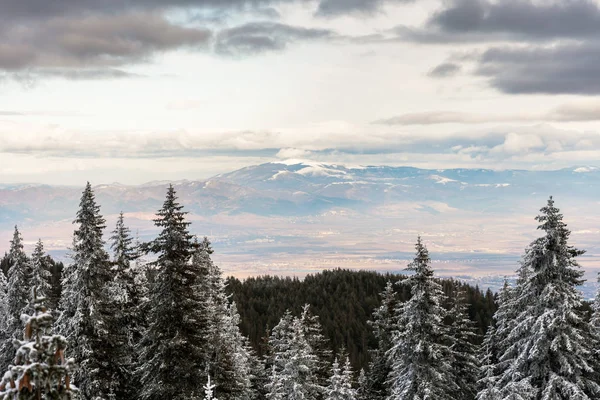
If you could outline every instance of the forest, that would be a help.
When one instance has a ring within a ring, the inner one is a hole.
[[[536,218],[540,237],[528,245],[518,268],[516,284],[506,282],[499,294],[435,276],[426,244],[416,237],[415,253],[404,274],[382,274],[370,271],[331,270],[298,278],[265,276],[246,279],[226,278],[212,259],[213,249],[209,238],[194,235],[173,186],[168,187],[166,198],[154,221],[160,232],[152,241],[142,242],[133,237],[123,214],[105,239],[105,222],[90,183],[84,189],[74,221],[75,228],[68,261],[64,264],[48,256],[40,239],[31,255],[26,254],[21,233],[16,226],[10,249],[0,263],[0,368],[5,372],[0,383],[0,399],[99,399],[342,400],[446,399],[450,400],[551,399],[600,399],[600,296],[591,305],[585,302],[577,287],[583,283],[583,272],[576,258],[584,253],[569,242],[570,232],[551,196]]]

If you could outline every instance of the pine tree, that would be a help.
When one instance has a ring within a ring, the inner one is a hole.
[[[51,278],[49,258],[45,253],[43,242],[39,239],[31,256],[32,270],[32,278],[31,283],[32,287],[36,287],[38,292],[38,296],[46,298],[51,294]]]
[[[597,282],[599,283],[595,299],[592,305],[592,313],[590,321],[590,324],[599,336],[600,334],[600,273],[598,273],[597,278]]]
[[[318,364],[318,358],[314,353],[305,336],[304,329],[301,319],[292,317],[289,310],[282,318],[278,325],[272,331],[269,344],[272,348],[272,360],[273,368],[271,378],[267,386],[269,390],[268,399],[282,398],[288,400],[315,399],[323,393],[324,388],[319,385],[316,375]]]
[[[209,374],[207,379],[207,383],[204,387],[204,391],[205,395],[204,400],[218,400],[214,397],[213,393],[216,387],[216,385],[212,384],[210,374]]]
[[[592,399],[600,396],[593,346],[597,339],[584,320],[581,312],[582,296],[576,287],[583,283],[583,274],[576,258],[585,253],[568,244],[570,233],[558,208],[554,207],[554,201],[551,196],[547,204],[536,219],[540,224],[538,228],[545,234],[533,242],[526,250],[522,263],[529,271],[518,285],[516,298],[514,303],[518,313],[515,326],[507,337],[507,348],[500,360],[508,364],[497,384],[500,389],[532,399]]]
[[[330,375],[330,368],[332,356],[332,352],[329,347],[329,343],[327,339],[323,334],[322,328],[318,316],[313,314],[309,304],[304,304],[300,318],[304,330],[304,334],[313,352],[317,358],[317,364],[315,373],[320,386],[326,386]]]
[[[0,271],[0,340],[2,344],[0,346],[0,360],[6,363],[7,368],[14,355],[14,347],[10,345],[12,332],[10,322],[11,321],[8,304],[7,291],[7,281],[4,273]]]
[[[337,357],[334,361],[332,368],[332,374],[328,381],[328,385],[326,388],[325,400],[357,400],[357,395],[356,390],[352,388],[352,367],[351,369],[349,358],[346,357],[346,361],[343,367],[340,368]]]
[[[7,297],[8,313],[8,322],[7,324],[8,336],[12,338],[17,338],[21,336],[22,326],[20,320],[20,316],[29,311],[29,291],[31,287],[32,272],[31,263],[24,251],[23,240],[16,225],[9,253],[9,257],[11,261],[11,266],[8,272]],[[2,366],[6,368],[14,356],[14,347],[9,343],[4,343],[2,351]]]
[[[142,345],[141,360],[139,371],[141,379],[140,400],[187,399],[201,396],[204,371],[206,363],[203,357],[206,353],[206,339],[202,334],[204,329],[201,312],[203,305],[201,296],[197,290],[197,270],[190,261],[194,250],[193,236],[187,231],[190,223],[185,220],[186,212],[182,211],[183,206],[178,203],[175,190],[170,186],[163,206],[158,212],[154,224],[162,230],[157,238],[143,246],[144,250],[158,255],[157,260],[150,264],[154,270],[150,283],[148,298],[149,304],[148,329]]]
[[[56,331],[65,336],[71,345],[69,354],[78,366],[73,375],[75,382],[79,388],[83,397],[89,399],[109,399],[119,383],[121,368],[115,361],[115,350],[122,338],[115,330],[115,319],[119,317],[110,297],[109,284],[113,278],[108,254],[104,249],[103,232],[105,221],[96,202],[92,188],[89,181],[82,194],[80,205],[74,221],[76,228],[73,235],[73,242],[70,255],[72,262],[66,269],[63,275],[63,289],[60,303],[61,313],[56,323]]]
[[[453,369],[456,376],[456,383],[460,389],[456,397],[462,400],[471,400],[475,398],[477,391],[477,386],[478,376],[480,372],[480,364],[477,354],[477,347],[474,343],[477,339],[474,322],[469,319],[467,312],[468,306],[466,302],[466,294],[463,289],[459,288],[453,293],[452,302],[452,306],[448,314],[450,321],[450,335],[452,339]]]
[[[70,384],[70,376],[72,372],[74,363],[72,359],[65,360],[64,353],[67,346],[67,341],[63,336],[50,334],[53,319],[52,315],[44,306],[44,299],[37,296],[34,288],[31,307],[34,311],[32,316],[22,315],[25,326],[24,340],[13,340],[17,350],[16,361],[3,376],[0,386],[0,399],[5,400],[21,399],[40,400],[66,400],[74,398],[77,389]]]
[[[113,321],[114,325],[111,330],[114,337],[119,339],[115,341],[115,347],[113,352],[114,362],[120,366],[119,378],[120,386],[113,389],[117,398],[132,398],[137,391],[138,384],[137,377],[133,372],[137,362],[136,346],[144,334],[143,322],[141,316],[141,291],[135,281],[135,273],[132,265],[135,261],[138,254],[134,245],[129,228],[125,225],[123,212],[118,217],[116,227],[110,238],[110,245],[113,252],[113,280],[109,285],[110,296],[113,308],[116,312]]]
[[[377,340],[377,347],[371,353],[371,360],[365,389],[367,398],[381,400],[386,399],[389,393],[389,388],[387,383],[388,377],[391,371],[391,367],[387,353],[392,347],[392,333],[396,324],[397,317],[395,311],[397,302],[396,295],[392,282],[388,281],[385,290],[380,294],[381,300],[381,305],[373,313],[372,319],[369,323]]]
[[[359,400],[368,400],[370,399],[368,393],[368,385],[367,387],[368,381],[367,376],[364,369],[361,369],[359,375],[357,382],[357,386],[356,399]]]
[[[496,386],[497,378],[496,373],[497,355],[497,347],[495,342],[496,338],[495,327],[491,324],[486,332],[483,342],[480,348],[481,369],[480,378],[477,383],[479,390],[476,396],[476,400],[497,400],[501,399],[501,392]]]
[[[419,237],[416,246],[417,256],[407,269],[415,274],[406,279],[411,288],[412,297],[398,308],[400,319],[394,335],[392,349],[388,352],[392,367],[389,379],[391,390],[388,400],[421,399],[452,400],[457,398],[456,394],[459,389],[455,381],[456,378],[452,370],[453,355],[449,345],[451,341],[448,330],[443,321],[447,313],[442,306],[444,295],[440,284],[435,281],[428,252]]]

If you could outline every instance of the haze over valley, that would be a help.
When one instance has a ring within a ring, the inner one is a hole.
[[[323,269],[342,268],[402,271],[412,256],[415,238],[420,234],[428,244],[436,270],[440,275],[458,277],[496,287],[502,275],[513,275],[523,250],[536,236],[537,223],[534,218],[549,196],[553,195],[573,232],[572,239],[577,246],[588,251],[580,260],[592,282],[600,267],[600,216],[595,213],[600,192],[600,168],[582,166],[551,171],[464,169],[440,169],[432,170],[404,167],[370,166],[346,166],[302,160],[287,160],[256,165],[197,181],[187,180],[173,182],[182,203],[188,212],[193,234],[210,236],[215,249],[214,258],[227,274],[242,277],[270,274],[300,276]],[[40,237],[51,254],[62,260],[66,255],[73,230],[72,222],[82,189],[76,186],[57,186],[33,184],[11,184],[0,187],[0,252],[7,250],[14,225],[19,224],[28,250]],[[124,212],[129,225],[144,241],[157,233],[152,221],[162,202],[168,182],[150,182],[142,185],[98,184],[93,187],[109,228],[113,226],[120,211]]]

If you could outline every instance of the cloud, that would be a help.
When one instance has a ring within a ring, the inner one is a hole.
[[[447,3],[445,7],[433,14],[422,29],[412,29],[401,26],[397,28],[397,32],[406,39],[426,43],[482,42],[511,40],[520,41],[549,41],[559,39],[575,39],[596,38],[600,33],[600,6],[592,0],[559,1],[503,0],[499,1],[475,0],[455,0]]]
[[[438,78],[443,78],[453,76],[457,74],[461,69],[460,65],[453,63],[444,63],[437,66],[427,74],[431,77]]]
[[[313,152],[306,150],[302,149],[290,148],[284,148],[279,151],[276,155],[277,158],[284,159],[298,159],[309,158],[313,153]]]
[[[0,46],[0,69],[9,72],[27,71],[32,74],[51,75],[61,75],[68,78],[83,79],[102,77],[123,77],[131,74],[113,68],[146,60],[157,52],[172,50],[186,47],[193,48],[205,46],[209,43],[211,32],[205,29],[184,27],[173,24],[161,15],[154,13],[132,13],[112,16],[90,16],[73,19],[60,17],[52,18],[33,24],[3,27],[3,40]]]
[[[320,16],[330,17],[351,14],[373,14],[380,12],[387,0],[320,0],[316,14]],[[389,0],[389,2],[400,3],[409,3],[415,0]]]
[[[584,103],[565,104],[544,113],[499,114],[473,113],[450,111],[430,111],[414,113],[408,113],[389,118],[374,121],[373,124],[382,125],[426,125],[449,124],[479,124],[509,122],[575,122],[600,121],[600,103],[596,102]]]
[[[581,44],[566,44],[549,46],[519,47],[494,47],[487,50],[482,54],[478,67],[477,74],[488,77],[490,85],[505,93],[514,94],[530,94],[534,93],[549,94],[567,94],[596,95],[600,93],[600,42],[590,42]]]
[[[333,31],[325,29],[313,29],[288,25],[280,23],[270,22],[253,22],[232,28],[220,31],[217,36],[215,46],[215,50],[218,54],[235,56],[260,54],[260,53],[283,50],[291,43],[301,41],[328,39],[332,38],[336,36]]]

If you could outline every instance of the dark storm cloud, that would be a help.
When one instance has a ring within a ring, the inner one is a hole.
[[[571,44],[543,47],[529,47],[525,48],[501,47],[491,48],[484,52],[479,63],[477,74],[488,77],[491,85],[503,92],[513,94],[528,94],[532,93],[596,95],[600,93],[600,43],[586,43],[575,45]]]
[[[309,40],[329,39],[335,37],[335,32],[324,29],[312,29],[271,22],[261,22],[259,23],[250,23],[221,31],[217,36],[215,46],[215,51],[220,54],[237,56],[242,55],[249,55],[272,51],[284,50],[288,44],[293,42]]]
[[[437,66],[429,72],[428,76],[438,78],[443,78],[453,76],[457,74],[461,69],[460,65],[453,63],[444,63]]]

